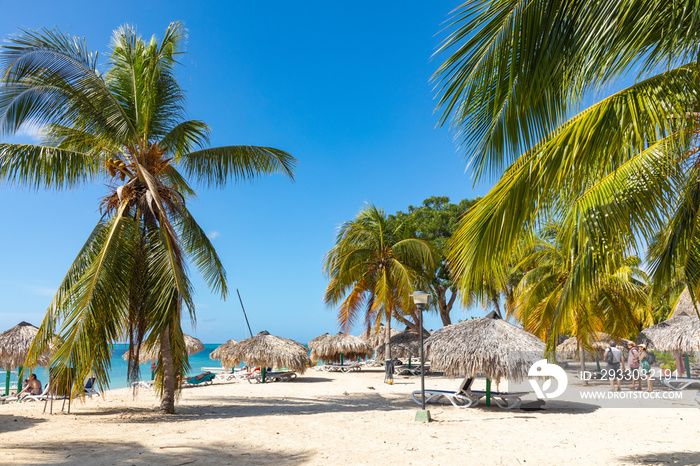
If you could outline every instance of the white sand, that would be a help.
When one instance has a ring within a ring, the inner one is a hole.
[[[110,391],[104,399],[97,398],[73,405],[71,414],[43,415],[43,402],[0,405],[0,464],[154,464],[179,465],[194,464],[446,464],[700,464],[700,408],[680,408],[669,402],[666,408],[643,409],[587,408],[583,405],[543,411],[502,410],[496,407],[460,409],[447,405],[429,405],[434,421],[428,424],[413,421],[417,407],[408,394],[419,388],[420,378],[397,377],[393,386],[384,384],[381,368],[360,373],[329,374],[310,371],[293,382],[258,385],[234,382],[184,389],[175,415],[165,417],[156,412],[157,402],[153,393],[143,389],[135,401],[127,389]],[[456,388],[460,381],[428,376],[426,387]]]

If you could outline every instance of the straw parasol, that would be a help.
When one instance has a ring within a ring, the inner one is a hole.
[[[38,332],[38,328],[33,325],[26,322],[22,322],[17,325],[1,333],[0,334],[0,367],[9,370],[18,368],[24,365],[26,359],[30,348]],[[49,364],[50,359],[48,354],[44,354],[39,358],[38,363],[40,366],[45,367]]]
[[[222,351],[221,358],[222,364],[226,367],[234,367],[243,361],[250,366],[270,367],[288,367],[295,372],[304,373],[307,367],[312,364],[308,354],[308,350],[304,345],[292,340],[271,335],[266,330],[252,337],[231,345]]]
[[[233,345],[238,342],[232,339],[231,339],[226,342],[215,349],[210,355],[210,359],[214,360],[218,360],[222,359],[223,354]]]
[[[417,357],[420,352],[420,348],[419,333],[416,332],[408,328],[407,328],[402,331],[392,336],[390,340],[391,350],[392,357],[399,358],[404,358]],[[381,344],[376,349],[377,354],[385,354],[385,344]],[[430,332],[424,331],[424,338],[426,339],[431,335]]]
[[[340,332],[332,336],[327,334],[316,338],[308,343],[313,353],[312,359],[316,360],[339,361],[343,364],[343,358],[348,358],[352,359],[358,357],[371,356],[374,350],[369,344],[359,337]]]
[[[138,356],[138,363],[144,363],[148,361],[153,361],[158,359],[160,354],[160,347],[148,348],[142,346]],[[185,334],[184,337],[187,353],[189,355],[196,354],[204,349],[204,345],[199,339]],[[129,352],[127,352],[122,356],[124,360],[128,360]]]
[[[437,331],[425,341],[426,353],[433,370],[442,371],[450,377],[460,376],[475,377],[480,373],[493,380],[498,381],[504,378],[517,382],[525,378],[530,367],[544,356],[545,344],[539,338],[503,320],[494,311],[485,317],[450,325]]]
[[[372,347],[376,349],[379,346],[384,343],[385,339],[385,325],[380,325],[379,329],[371,328],[362,333],[359,337],[362,339]],[[395,329],[391,327],[390,334],[392,337],[398,333],[400,333]]]
[[[700,350],[700,321],[688,290],[686,288],[681,295],[675,308],[672,317],[663,322],[643,330],[637,337],[637,343],[645,343],[651,350],[690,352]]]
[[[323,340],[332,336],[328,333],[319,336],[309,341],[308,345],[311,350],[310,356],[311,360],[315,362],[321,360],[321,359],[316,352],[315,349],[321,342]]]
[[[594,335],[593,341],[590,342],[591,348],[584,348],[584,350],[593,351],[599,359],[604,359],[604,352],[609,346],[609,341],[614,340],[618,342],[618,348],[622,351],[624,356],[626,357],[627,349],[627,343],[629,340],[617,338],[605,333]],[[556,347],[557,356],[566,359],[570,359],[579,360],[579,350],[577,337],[572,337],[567,339]]]

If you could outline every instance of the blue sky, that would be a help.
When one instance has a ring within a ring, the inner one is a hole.
[[[211,343],[248,336],[235,289],[239,288],[254,332],[264,330],[304,342],[322,333],[337,331],[336,311],[325,306],[321,298],[328,281],[321,270],[323,254],[332,247],[338,226],[356,215],[368,201],[391,213],[418,204],[431,195],[448,195],[453,201],[485,194],[490,180],[474,185],[448,130],[435,127],[438,120],[430,77],[442,61],[430,57],[446,34],[440,32],[458,1],[358,2],[201,2],[106,2],[97,7],[94,2],[33,2],[31,8],[22,2],[1,2],[0,35],[4,39],[21,28],[55,27],[86,38],[89,48],[106,55],[111,32],[122,24],[134,24],[143,36],[161,35],[171,21],[184,21],[190,36],[179,74],[181,86],[189,93],[189,117],[205,120],[213,130],[212,145],[244,144],[273,146],[288,151],[298,159],[295,183],[280,176],[264,177],[252,184],[230,185],[221,191],[200,188],[190,207],[202,227],[209,232],[227,270],[232,295],[224,302],[208,291],[193,269],[198,319],[195,331],[186,323],[183,330]],[[61,279],[99,217],[97,205],[106,188],[100,184],[63,192],[34,192],[0,185],[0,214],[4,227],[0,231],[0,251],[4,266],[0,268],[0,331],[25,320],[38,325]],[[439,318],[427,317],[427,328],[440,328]],[[31,141],[30,129],[13,140]],[[452,316],[456,320],[469,315],[458,308]]]

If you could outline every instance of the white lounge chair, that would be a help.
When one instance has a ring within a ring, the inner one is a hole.
[[[272,382],[287,382],[292,380],[296,378],[297,374],[293,371],[284,371],[272,372],[266,372],[265,379],[265,383]],[[262,375],[260,372],[256,372],[255,374],[248,378],[249,383],[262,383]]]
[[[694,385],[700,387],[700,378],[673,377],[665,378],[667,377],[661,377],[660,379],[663,384],[672,389],[678,391],[683,390]],[[700,406],[700,389],[694,398],[694,402]]]
[[[455,391],[425,389],[426,399],[426,403],[433,402],[437,402],[444,397],[456,407],[463,408],[473,407],[477,405],[480,399],[487,395],[486,391],[478,390],[471,390],[471,386],[475,378],[465,378],[459,388]],[[527,394],[527,392],[511,392],[513,393],[495,391],[491,390],[491,398],[496,405],[504,409],[512,409],[518,407],[521,403],[521,397]],[[412,391],[411,397],[417,404],[421,405],[421,390]]]

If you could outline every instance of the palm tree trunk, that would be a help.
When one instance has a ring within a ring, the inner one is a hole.
[[[385,336],[385,352],[384,359],[391,359],[391,348],[390,344],[391,332],[391,312],[387,311],[386,315]]]
[[[171,350],[170,337],[170,324],[164,328],[161,338],[161,358],[163,370],[163,392],[160,409],[160,412],[166,414],[174,414],[175,389],[174,366]]]
[[[580,345],[579,348],[580,366],[580,370],[582,375],[585,374],[586,369],[585,362],[585,353],[582,345]],[[588,385],[589,383],[587,379],[584,379],[584,385]]]

